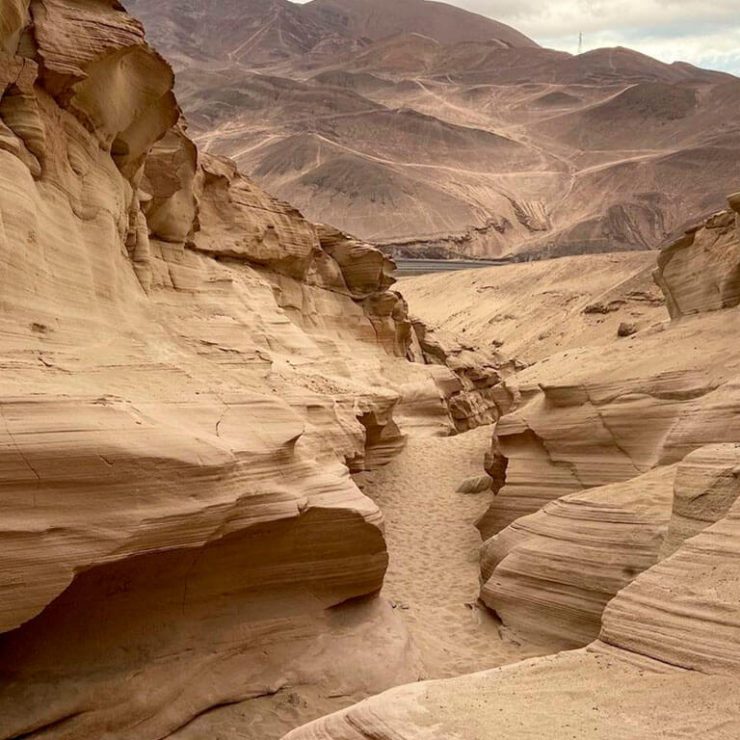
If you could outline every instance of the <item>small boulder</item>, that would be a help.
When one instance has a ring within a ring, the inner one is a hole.
[[[728,203],[731,209],[736,212],[740,214],[740,192],[728,196]]]
[[[466,479],[459,487],[457,490],[459,493],[470,494],[476,494],[484,492],[492,488],[492,480],[487,474]]]
[[[623,322],[619,325],[617,333],[619,337],[628,337],[633,335],[637,333],[638,329],[637,325],[633,323],[627,322]]]

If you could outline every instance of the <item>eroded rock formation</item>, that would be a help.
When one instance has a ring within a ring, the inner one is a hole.
[[[487,352],[459,342],[443,332],[434,332],[418,319],[412,319],[414,338],[409,353],[410,359],[429,365],[452,369],[455,375],[454,381],[445,387],[445,397],[457,431],[466,431],[481,425],[493,423],[499,416],[501,409],[495,388],[500,383],[502,376],[512,371],[511,364],[494,352]]]
[[[173,71],[146,43],[142,27],[114,0],[9,0],[0,5],[0,342],[3,381],[0,396],[0,736],[144,738],[164,737],[212,706],[272,693],[339,659],[316,640],[338,628],[331,608],[380,589],[387,560],[380,511],[357,488],[348,473],[381,464],[404,444],[400,418],[436,434],[453,430],[445,388],[458,382],[454,371],[407,361],[414,334],[403,299],[389,290],[391,263],[377,251],[332,230],[315,226],[244,179],[229,161],[200,155],[186,133],[172,90]],[[365,642],[366,658],[379,664],[367,691],[416,677],[404,632],[390,610],[372,612],[385,639]],[[300,656],[312,654],[310,670]]]
[[[567,647],[580,647],[598,637],[602,611],[610,599],[639,573],[656,563],[670,519],[675,466],[667,466],[626,481],[567,495],[548,504],[540,511],[520,518],[497,535],[487,540],[482,549],[482,600],[501,617],[505,624],[514,627],[519,633]]]
[[[482,599],[508,623],[571,647],[586,644],[598,634],[602,609],[633,577],[673,550],[685,536],[696,533],[728,511],[735,497],[734,444],[739,439],[740,359],[736,339],[738,327],[737,309],[703,299],[717,293],[717,285],[730,286],[737,269],[735,254],[740,240],[732,210],[713,217],[693,233],[678,253],[672,245],[659,256],[656,279],[666,295],[668,306],[684,305],[681,311],[671,311],[675,319],[687,312],[692,300],[697,315],[634,339],[624,351],[619,343],[595,356],[594,352],[576,352],[554,357],[524,373],[508,385],[515,409],[497,423],[494,451],[507,459],[506,477],[490,509],[478,523],[484,539]],[[698,260],[707,263],[701,272],[688,267]]]
[[[511,628],[559,647],[587,647],[460,678],[398,688],[288,734],[289,739],[373,740],[517,736],[598,737],[734,736],[740,729],[737,691],[740,684],[740,599],[737,570],[740,542],[738,450],[740,446],[740,356],[737,343],[738,312],[730,296],[735,272],[738,235],[730,213],[711,218],[680,250],[670,247],[660,258],[657,277],[680,320],[607,348],[579,350],[557,355],[504,382],[512,410],[499,421],[489,468],[500,472],[494,504],[478,525],[484,534],[482,598]]]
[[[654,278],[665,294],[668,310],[673,318],[709,311],[719,310],[740,305],[740,193],[729,197],[729,209],[717,213],[702,225],[687,231],[685,235],[664,249],[660,254]]]
[[[740,358],[737,342],[737,311],[731,307],[726,311],[709,312],[651,329],[608,346],[578,349],[554,355],[506,380],[499,393],[508,395],[510,412],[497,423],[493,452],[508,459],[506,478],[487,516],[479,523],[484,536],[492,536],[519,517],[539,510],[544,504],[570,492],[627,480],[661,465],[677,463],[691,451],[706,444],[735,442],[740,435],[738,423],[738,369]],[[712,274],[706,272],[708,281],[715,282]]]
[[[683,542],[723,518],[740,495],[740,444],[719,444],[700,447],[676,465],[662,466],[630,480],[567,495],[546,505],[541,511],[521,518],[485,542],[482,548],[482,600],[519,633],[567,647],[580,647],[599,636],[602,612],[609,601],[638,575],[677,550]]]
[[[724,517],[740,495],[740,443],[704,446],[686,456],[679,467],[679,473],[675,482],[670,523],[660,553],[661,560],[674,553],[683,542]]]

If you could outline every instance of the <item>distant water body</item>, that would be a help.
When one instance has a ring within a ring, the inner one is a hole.
[[[450,272],[469,269],[482,268],[509,264],[509,260],[445,260],[423,259],[395,259],[397,269],[395,273],[397,277],[406,277],[441,272]]]

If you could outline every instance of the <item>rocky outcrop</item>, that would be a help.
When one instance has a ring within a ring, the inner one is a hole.
[[[457,431],[466,431],[481,425],[492,423],[498,419],[501,413],[496,390],[503,375],[510,369],[500,356],[461,343],[442,332],[433,331],[418,319],[412,319],[413,339],[409,354],[410,359],[425,364],[450,368],[456,376],[451,383],[444,382],[444,394]]]
[[[684,542],[724,517],[740,496],[740,443],[705,446],[687,455],[679,466],[675,482],[670,523],[659,557],[663,559],[674,553]]]
[[[340,267],[345,283],[353,296],[362,298],[367,297],[377,292],[378,286],[389,288],[395,281],[392,275],[395,266],[392,261],[379,251],[372,251],[372,258],[368,258],[368,251],[366,247],[336,229],[326,226],[319,226],[319,237],[322,248]]]
[[[356,487],[349,474],[383,464],[404,445],[404,422],[438,434],[453,428],[443,388],[458,381],[451,369],[408,362],[413,335],[404,302],[391,290],[390,264],[378,251],[313,223],[245,180],[228,161],[200,154],[188,137],[172,92],[172,70],[146,43],[142,29],[115,0],[12,2],[0,6],[0,372],[0,736],[163,738],[213,706],[271,694],[316,676],[317,665],[340,665],[349,648],[340,616],[349,600],[378,593],[387,563],[380,511]],[[417,676],[401,622],[387,609],[369,620],[384,638],[362,640],[356,658],[376,665],[372,677],[342,677],[341,691],[374,691]]]
[[[661,465],[675,464],[696,448],[712,443],[731,443],[740,438],[738,418],[740,380],[734,308],[728,316],[715,312],[653,330],[604,348],[575,350],[554,356],[504,381],[504,391],[510,396],[512,411],[497,422],[493,452],[507,460],[505,481],[488,512],[478,525],[485,537],[491,536],[521,517],[570,492],[627,480]]]
[[[63,109],[69,111],[111,156],[125,178],[132,178],[141,166],[150,146],[178,121],[179,113],[172,89],[174,76],[168,64],[146,45],[142,25],[124,13],[121,5],[114,0],[100,0],[82,5],[71,4],[66,0],[45,0],[32,5],[33,23],[32,30],[36,59],[39,63],[39,80],[43,87]]]
[[[672,318],[737,306],[740,302],[740,203],[737,195],[729,197],[730,208],[714,215],[702,225],[690,229],[683,236],[660,253],[654,277],[666,297],[667,306]]]
[[[584,646],[599,635],[603,610],[610,601],[639,574],[675,552],[682,543],[723,518],[740,495],[740,444],[707,445],[687,455],[681,463],[656,469],[627,481],[571,494],[546,505],[540,512],[521,518],[483,544],[481,599],[509,625],[532,639],[569,647]]]
[[[694,309],[702,314],[635,336],[624,350],[617,344],[599,351],[580,350],[553,357],[505,382],[514,410],[497,422],[493,453],[506,463],[504,479],[489,510],[477,524],[484,538],[482,599],[508,624],[535,638],[553,640],[564,647],[582,646],[597,636],[604,606],[637,575],[674,550],[682,541],[722,517],[737,496],[735,443],[740,439],[740,355],[737,349],[737,308],[697,302]],[[681,283],[680,272],[667,270],[666,251],[661,254],[656,275],[669,303],[690,283],[695,296],[712,294],[718,282],[728,285],[736,268],[731,257],[739,240],[726,214],[710,220],[696,235],[693,249],[707,260],[707,267]],[[684,308],[693,299],[685,293]]]
[[[483,544],[481,568],[483,584],[480,595],[485,604],[496,612],[505,624],[531,639],[565,648],[580,647],[598,637],[604,606],[639,573],[657,562],[670,517],[675,466],[657,469],[631,480],[571,494],[549,503],[540,511],[519,519]]]

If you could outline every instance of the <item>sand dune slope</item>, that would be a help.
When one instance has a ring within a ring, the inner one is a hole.
[[[412,312],[429,326],[463,336],[470,344],[497,347],[502,352],[525,363],[533,363],[559,351],[591,345],[612,344],[622,323],[632,324],[640,332],[666,320],[665,299],[652,278],[656,253],[620,254],[567,257],[546,261],[405,278],[399,282],[399,289],[409,303]]]

